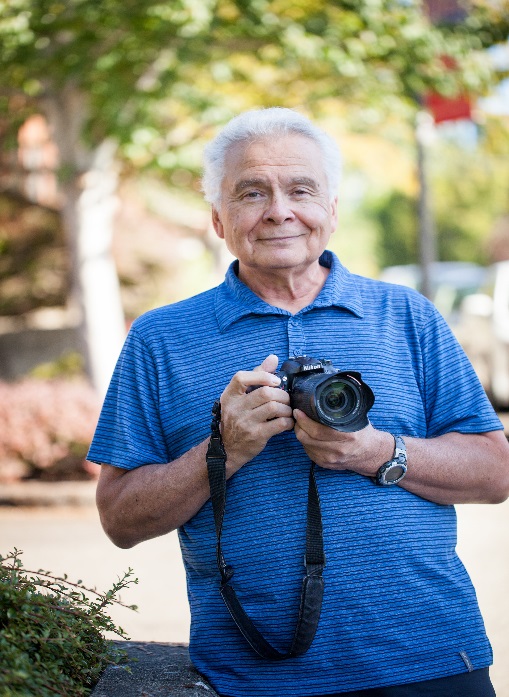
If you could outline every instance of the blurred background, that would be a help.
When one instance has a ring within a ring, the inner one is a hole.
[[[0,555],[15,547],[25,550],[25,564],[74,575],[103,588],[131,565],[141,582],[128,601],[140,604],[140,613],[122,619],[134,639],[187,641],[189,624],[183,572],[174,535],[131,550],[116,550],[102,534],[92,500],[98,468],[84,460],[112,369],[132,319],[149,309],[185,298],[220,283],[231,258],[211,229],[209,212],[199,189],[203,146],[229,118],[248,108],[279,105],[294,108],[316,120],[339,142],[345,162],[339,201],[340,223],[330,245],[351,271],[414,287],[435,302],[469,355],[490,399],[509,428],[509,2],[505,0],[322,0],[136,0],[0,0]],[[499,694],[509,696],[509,670],[500,658],[509,648],[509,607],[503,591],[509,580],[507,541],[508,505],[460,507],[459,547],[475,581],[495,650],[495,672]]]

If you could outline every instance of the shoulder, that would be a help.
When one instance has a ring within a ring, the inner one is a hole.
[[[362,292],[371,294],[378,298],[388,298],[419,305],[421,304],[425,305],[430,302],[419,292],[408,286],[392,283],[363,276],[352,273],[350,275],[352,280]]]
[[[368,313],[378,313],[383,312],[386,319],[392,318],[396,320],[410,322],[418,328],[424,327],[427,322],[437,319],[440,321],[441,317],[433,303],[417,291],[409,287],[352,274],[351,279],[356,285],[362,297],[364,310]]]
[[[130,330],[148,339],[155,333],[183,327],[196,326],[195,323],[205,321],[207,317],[214,315],[214,306],[217,288],[213,288],[197,295],[178,302],[162,306],[148,311],[135,319]]]

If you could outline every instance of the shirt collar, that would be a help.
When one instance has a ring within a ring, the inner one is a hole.
[[[235,322],[245,316],[253,314],[258,315],[292,315],[289,311],[271,305],[265,302],[238,278],[239,261],[235,260],[228,269],[224,283],[217,288],[215,303],[216,314],[219,325],[221,331],[225,331]],[[304,313],[315,308],[335,306],[347,310],[362,319],[364,313],[361,295],[354,277],[341,263],[335,254],[329,250],[325,250],[319,260],[320,264],[330,269],[327,279],[317,298],[309,305],[301,310],[298,314]]]

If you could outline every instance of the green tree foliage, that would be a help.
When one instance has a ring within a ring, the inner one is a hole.
[[[490,240],[495,223],[500,217],[509,214],[509,129],[499,129],[500,124],[495,118],[486,122],[477,147],[467,148],[452,144],[446,144],[432,152],[430,173],[433,189],[434,208],[436,217],[440,258],[446,260],[465,260],[490,263]],[[497,149],[499,154],[490,147],[494,137],[498,140]]]
[[[487,119],[479,135],[479,143],[475,146],[462,146],[442,138],[430,150],[430,184],[432,191],[432,205],[436,228],[438,258],[443,261],[471,261],[479,263],[490,263],[490,237],[497,220],[509,212],[509,131],[498,118]],[[378,230],[376,247],[377,261],[381,267],[397,264],[418,263],[417,200],[412,194],[396,190],[389,192],[367,206],[368,216],[376,222]]]
[[[377,223],[378,232],[375,249],[378,264],[382,269],[388,266],[412,263],[418,263],[417,202],[415,198],[401,191],[392,191],[369,206],[368,213]]]
[[[477,93],[484,89],[490,78],[489,65],[481,49],[502,33],[504,14],[492,11],[490,2],[472,0],[472,20],[479,16],[478,26],[436,27],[430,23],[421,0],[193,0],[0,0],[0,139],[15,138],[17,128],[30,112],[44,112],[59,150],[64,225],[70,251],[71,295],[79,309],[88,370],[96,385],[104,386],[123,334],[120,297],[106,290],[114,287],[114,270],[108,248],[112,227],[112,202],[115,186],[113,160],[122,161],[126,171],[152,167],[165,174],[191,173],[197,186],[203,140],[208,139],[213,128],[246,107],[280,104],[305,109],[333,109],[341,101],[353,108],[359,104],[390,114],[413,114],[423,94],[432,88],[450,96],[462,89]],[[453,58],[454,69],[444,70],[443,55]],[[497,7],[509,8],[509,0],[499,0]]]
[[[488,76],[487,63],[477,49],[502,32],[503,13],[498,16],[483,4],[460,29],[431,27],[420,2],[396,2],[392,0],[331,1],[319,0],[175,0],[169,3],[155,0],[67,0],[1,0],[0,5],[0,113],[9,114],[7,125],[16,127],[30,109],[49,109],[50,102],[64,101],[72,94],[81,116],[72,136],[96,145],[111,136],[126,147],[121,151],[137,165],[148,162],[167,168],[175,165],[175,158],[167,155],[236,111],[252,104],[285,103],[296,107],[329,97],[379,103],[392,110],[403,99],[412,101],[430,87],[452,94],[460,85],[479,92]],[[457,61],[458,70],[445,71],[441,58],[446,53]],[[181,164],[191,166],[193,155],[188,153]],[[482,24],[482,42],[477,34]]]
[[[20,552],[16,550],[0,558],[0,692],[3,697],[83,697],[88,696],[107,664],[122,662],[126,654],[104,638],[104,631],[112,632],[122,638],[127,638],[123,630],[116,627],[105,611],[109,606],[118,602],[118,592],[135,582],[131,569],[104,594],[87,588],[80,581],[73,583],[65,576],[61,578],[43,570],[35,572],[24,569],[20,557]]]

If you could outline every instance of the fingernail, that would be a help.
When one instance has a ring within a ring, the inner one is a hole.
[[[271,379],[271,384],[276,385],[276,386],[280,384],[281,380],[280,378],[276,376],[272,376]]]

